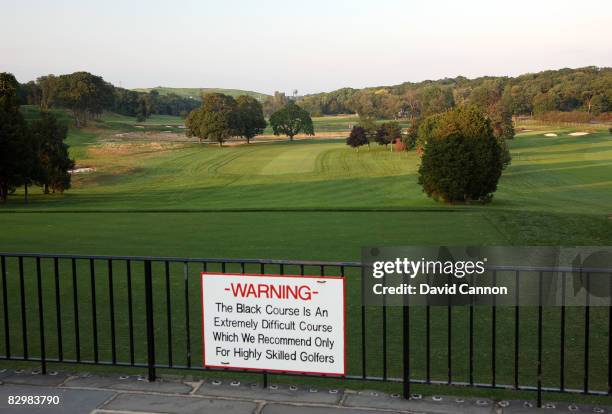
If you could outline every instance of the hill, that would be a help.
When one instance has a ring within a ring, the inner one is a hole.
[[[176,88],[159,86],[152,88],[135,88],[134,91],[141,92],[148,92],[154,89],[158,91],[162,95],[175,94],[182,97],[187,97],[195,99],[199,99],[202,94],[211,93],[221,93],[235,97],[241,95],[249,95],[263,102],[268,96],[268,95],[258,92],[235,89],[211,88]]]

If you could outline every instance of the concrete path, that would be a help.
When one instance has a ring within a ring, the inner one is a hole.
[[[355,414],[424,413],[438,414],[455,413],[495,414],[512,413],[612,413],[612,407],[577,406],[565,404],[561,405],[550,404],[544,409],[535,409],[532,402],[519,401],[495,402],[485,399],[465,399],[454,397],[418,397],[406,401],[397,396],[371,391],[360,391],[320,389],[303,387],[271,385],[268,389],[263,389],[257,384],[245,384],[237,381],[201,380],[192,382],[178,379],[163,379],[150,383],[140,376],[103,376],[84,374],[53,373],[43,376],[35,372],[0,370],[0,414],[21,413],[93,413],[97,414],[150,413],[193,414],[197,413],[226,414]],[[9,396],[38,396],[59,396],[59,404],[38,405],[34,404],[17,405],[9,403]]]

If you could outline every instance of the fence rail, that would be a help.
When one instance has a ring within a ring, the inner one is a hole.
[[[199,272],[206,271],[241,273],[312,275],[337,275],[347,278],[347,380],[402,382],[404,397],[409,398],[412,384],[436,384],[536,391],[539,405],[544,391],[569,392],[612,396],[612,308],[572,307],[543,308],[491,307],[380,307],[363,305],[364,282],[361,263],[250,259],[229,259],[133,256],[98,256],[55,254],[0,253],[0,266],[2,289],[2,338],[0,342],[0,359],[40,362],[42,374],[47,373],[47,363],[65,363],[139,367],[147,370],[149,380],[155,381],[157,369],[220,371],[225,369],[203,368],[201,358],[201,312],[199,300]],[[516,272],[517,282],[524,272],[546,272],[550,268],[505,267],[493,270]],[[610,269],[582,269],[586,271],[610,273]],[[268,384],[268,373],[263,371],[262,375],[264,386]],[[283,372],[279,375],[305,375]]]

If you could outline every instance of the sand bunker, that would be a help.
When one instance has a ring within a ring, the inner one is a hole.
[[[587,135],[590,133],[586,132],[575,132],[568,134],[571,136],[582,136]]]
[[[86,173],[95,171],[95,168],[91,167],[79,167],[81,168],[76,168],[72,170],[69,170],[69,173],[72,174]]]
[[[555,133],[547,133],[543,135],[546,135],[544,136],[551,137],[555,137],[559,136]]]

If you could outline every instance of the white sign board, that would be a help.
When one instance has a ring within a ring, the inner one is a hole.
[[[345,293],[344,278],[332,277],[201,273],[201,280],[203,331],[203,359],[205,367],[334,375],[345,376]]]

